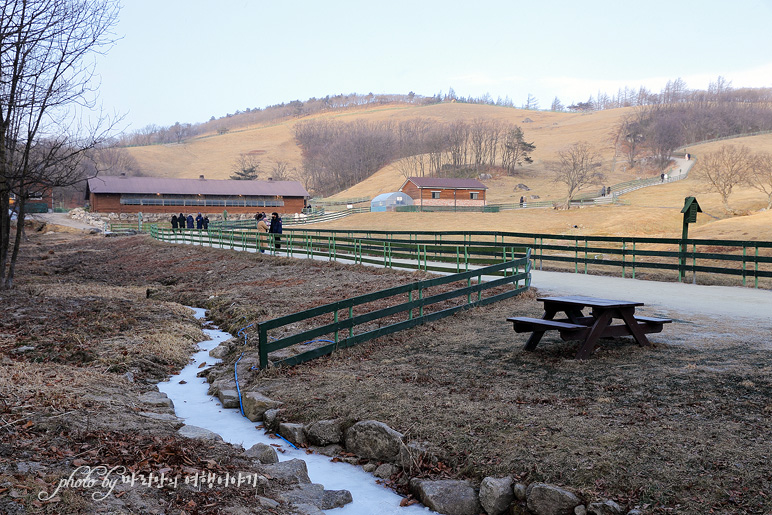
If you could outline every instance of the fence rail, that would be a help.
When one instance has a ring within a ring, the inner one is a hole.
[[[702,283],[741,284],[745,286],[772,288],[772,242],[724,240],[563,235],[490,231],[368,231],[289,228],[280,236],[248,230],[175,231],[154,227],[153,237],[163,241],[196,244],[251,251],[280,252],[288,256],[335,260],[348,260],[357,263],[448,272],[460,272],[485,264],[492,264],[522,256],[527,248],[533,249],[532,257],[539,269],[617,275],[634,278],[654,274],[660,279],[697,282],[698,275]]]
[[[330,354],[334,351],[431,321],[442,319],[464,309],[485,305],[515,296],[527,290],[530,283],[530,253],[526,254],[523,258],[469,271],[403,285],[343,300],[263,322],[258,324],[259,369],[265,369],[269,364],[269,354],[286,348],[318,341],[326,343],[306,351],[272,361],[272,365],[292,365]],[[269,341],[269,332],[300,324],[324,315],[334,317],[332,322],[322,323],[299,333]],[[366,312],[356,313],[365,305],[379,301],[391,301],[406,296],[409,300]],[[426,297],[427,290],[461,281],[465,286]],[[457,298],[466,298],[459,304],[429,312],[431,307]],[[387,320],[402,313],[405,319],[385,325],[375,322]],[[482,276],[504,274],[501,278],[482,283]],[[514,289],[507,289],[502,292],[493,289],[514,284]],[[318,340],[324,336],[330,336],[330,340]],[[482,293],[491,293],[484,297]],[[357,327],[363,330],[357,333]]]

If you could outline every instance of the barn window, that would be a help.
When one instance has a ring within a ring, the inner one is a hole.
[[[470,192],[470,199],[475,200],[477,200],[479,197],[479,192]]]
[[[431,191],[431,198],[434,199],[440,199],[440,196],[441,192],[439,191]]]

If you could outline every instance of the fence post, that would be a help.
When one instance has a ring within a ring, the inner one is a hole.
[[[693,256],[693,268],[692,270],[693,274],[693,284],[696,284],[696,245],[694,242],[692,252]],[[745,279],[743,275],[743,285],[745,285]],[[745,268],[743,264],[743,269]]]
[[[268,363],[267,352],[267,332],[258,322],[258,345],[259,363],[259,367],[261,370],[267,367]]]
[[[747,243],[743,242],[743,246],[742,273],[742,285],[746,287],[746,244]]]
[[[754,279],[755,277],[754,283],[754,287],[758,289],[758,266],[759,248],[758,243],[755,248],[755,254]]]
[[[622,278],[625,278],[626,272],[626,243],[623,239],[622,244]],[[634,271],[633,274],[634,276]]]

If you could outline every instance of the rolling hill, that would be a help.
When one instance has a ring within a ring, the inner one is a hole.
[[[438,230],[466,228],[608,235],[626,234],[680,236],[681,210],[684,196],[697,196],[704,211],[690,235],[703,238],[751,239],[772,240],[772,213],[765,211],[766,197],[760,192],[749,187],[738,188],[729,200],[732,207],[748,215],[730,216],[723,212],[718,194],[708,192],[706,185],[691,177],[686,180],[636,191],[622,197],[627,205],[564,210],[538,209],[472,214],[407,213],[363,214],[330,223],[329,227],[358,227],[404,229],[419,227]],[[309,117],[349,121],[398,121],[421,118],[442,122],[483,119],[517,124],[524,130],[526,140],[534,142],[533,164],[521,169],[516,176],[496,176],[486,181],[489,203],[515,203],[524,192],[515,186],[522,183],[530,188],[526,195],[538,196],[540,200],[560,200],[565,194],[562,185],[554,183],[545,165],[562,149],[578,141],[588,141],[602,153],[608,185],[659,173],[655,171],[628,170],[623,160],[614,156],[613,134],[616,127],[632,108],[617,109],[584,113],[561,113],[521,110],[495,106],[455,103],[443,103],[426,106],[391,105],[323,113]],[[231,173],[232,165],[241,154],[256,154],[261,160],[262,177],[268,177],[276,161],[286,162],[290,168],[301,168],[301,153],[293,138],[293,126],[308,117],[265,126],[244,127],[222,134],[208,134],[182,143],[128,148],[148,176],[194,178],[202,175],[214,179],[226,179]],[[334,196],[338,198],[369,197],[398,189],[405,179],[396,164],[385,167],[366,180]],[[734,139],[728,143],[745,145],[751,149],[772,151],[772,134]],[[699,159],[700,153],[708,152],[727,142],[695,145],[686,149]]]

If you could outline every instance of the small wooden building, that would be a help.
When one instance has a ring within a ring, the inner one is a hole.
[[[226,210],[230,213],[254,213],[260,211],[286,213],[300,213],[305,206],[310,195],[299,181],[217,180],[206,180],[203,175],[198,179],[180,179],[145,177],[130,177],[122,175],[97,177],[88,180],[86,195],[92,212],[109,213],[169,213],[186,212],[219,213]]]
[[[413,198],[414,205],[425,206],[470,207],[481,207],[486,205],[486,193],[487,187],[476,179],[438,178],[427,177],[409,177],[399,190]]]

